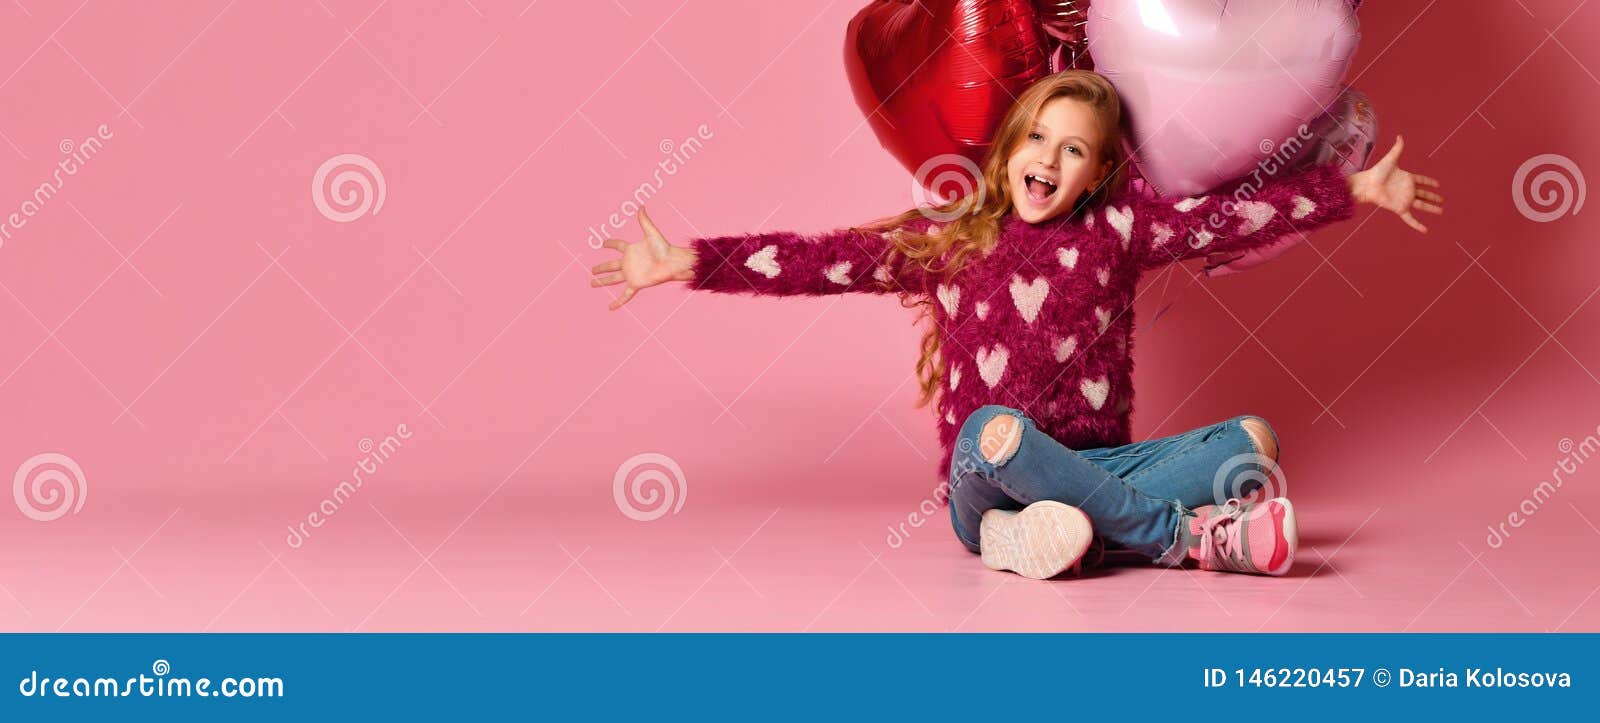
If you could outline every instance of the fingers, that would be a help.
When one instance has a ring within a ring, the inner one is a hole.
[[[1427,234],[1427,228],[1421,223],[1408,211],[1403,211],[1398,214],[1403,221],[1420,233]]]
[[[637,290],[632,287],[627,287],[618,298],[609,304],[609,309],[613,311],[620,308],[633,298]]]
[[[604,240],[602,247],[616,250],[620,252],[626,250],[627,242],[614,238]]]
[[[616,259],[597,264],[591,268],[591,272],[595,274],[612,271],[620,271],[622,265],[620,259]]]
[[[1396,164],[1404,146],[1403,136],[1397,134],[1395,142],[1391,148],[1379,163],[1385,163]]]
[[[1444,200],[1441,194],[1419,188],[1415,189],[1415,196],[1420,199],[1437,203],[1443,203]]]
[[[603,275],[597,276],[591,279],[591,286],[596,287],[612,285],[623,282],[625,277],[620,273],[610,273]]]
[[[1440,186],[1439,181],[1431,177],[1424,176],[1419,174],[1413,174],[1414,182],[1419,185],[1431,186],[1436,188]]]
[[[1442,214],[1443,210],[1441,206],[1418,199],[1420,200],[1414,200],[1411,207],[1437,214]]]
[[[647,236],[662,236],[647,213],[645,208],[641,207],[638,213],[638,220],[642,229]]]

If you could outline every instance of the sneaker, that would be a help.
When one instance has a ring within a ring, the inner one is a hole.
[[[1094,537],[1090,519],[1080,509],[1055,501],[1039,501],[1019,511],[992,509],[985,512],[980,525],[980,549],[983,564],[992,569],[1013,571],[1025,577],[1036,579],[1047,579],[1068,570],[1081,571],[1082,560]]]
[[[1284,575],[1292,565],[1297,543],[1297,526],[1293,507],[1288,499],[1280,497],[1258,503],[1248,503],[1235,498],[1222,505],[1213,505],[1197,508],[1186,518],[1189,543],[1188,555],[1199,562],[1201,569],[1219,571],[1272,575]]]

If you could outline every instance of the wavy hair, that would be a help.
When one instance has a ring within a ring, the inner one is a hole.
[[[1009,159],[1045,105],[1056,98],[1074,98],[1089,105],[1102,125],[1101,147],[1096,150],[1098,159],[1113,166],[1101,183],[1078,200],[1071,213],[1101,206],[1124,185],[1127,158],[1123,143],[1123,120],[1120,100],[1113,86],[1100,74],[1081,70],[1070,70],[1044,77],[1027,88],[1013,104],[999,124],[981,168],[981,185],[970,194],[930,209],[915,209],[866,225],[865,230],[885,235],[892,243],[886,265],[896,269],[900,263],[916,263],[931,275],[947,280],[962,271],[975,255],[987,254],[997,244],[1000,222],[1013,209],[1007,173]],[[902,305],[921,309],[915,323],[928,322],[916,368],[922,393],[917,406],[925,406],[937,396],[946,374],[946,365],[940,352],[945,339],[933,313],[934,298],[925,293],[913,293],[895,288],[892,282],[879,281],[883,290],[899,292]],[[919,217],[952,218],[933,234],[918,231],[907,225]]]

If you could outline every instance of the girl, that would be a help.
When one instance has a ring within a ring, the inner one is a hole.
[[[814,295],[847,292],[895,293],[930,319],[917,368],[924,405],[937,398],[942,476],[948,479],[952,523],[957,538],[987,566],[1042,580],[1078,566],[1093,540],[1172,567],[1192,558],[1202,569],[1276,575],[1289,571],[1297,543],[1294,509],[1286,498],[1250,501],[1213,492],[1213,481],[1244,460],[1248,479],[1261,480],[1277,462],[1277,439],[1263,419],[1248,414],[1166,438],[1130,444],[1132,303],[1140,274],[1164,264],[1217,252],[1239,251],[1351,217],[1355,201],[1390,209],[1419,232],[1427,232],[1410,210],[1442,213],[1436,180],[1397,168],[1402,139],[1373,167],[1345,178],[1332,166],[1314,166],[1254,188],[1181,199],[1109,198],[1124,187],[1121,103],[1109,81],[1089,71],[1068,71],[1041,79],[1019,97],[997,129],[976,191],[943,207],[906,213],[871,225],[810,236],[781,232],[698,239],[687,246],[670,245],[641,209],[641,242],[606,241],[622,258],[594,265],[592,286],[625,284],[612,309],[631,301],[638,290],[674,280],[710,291],[779,295]]]

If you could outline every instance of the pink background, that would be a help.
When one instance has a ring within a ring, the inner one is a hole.
[[[1182,266],[1149,277],[1141,299],[1136,437],[1161,436],[1249,411],[1274,422],[1303,529],[1301,561],[1287,580],[1125,567],[1043,584],[987,571],[952,538],[943,508],[896,546],[885,538],[934,493],[934,418],[913,404],[913,317],[888,298],[747,299],[654,288],[613,314],[586,267],[610,257],[585,241],[657,167],[663,139],[681,142],[703,124],[712,136],[650,204],[669,239],[768,228],[817,230],[891,214],[910,203],[907,174],[878,147],[845,87],[839,48],[855,3],[398,1],[95,3],[0,2],[0,217],[17,210],[52,173],[64,138],[80,142],[104,123],[113,137],[0,248],[0,481],[37,453],[64,453],[83,468],[84,506],[48,523],[0,508],[0,630],[1599,630],[1600,465],[1583,466],[1497,549],[1485,537],[1600,420],[1596,212],[1535,224],[1513,205],[1511,178],[1526,159],[1555,152],[1594,172],[1599,53],[1578,34],[1600,21],[1600,8],[1571,0],[1480,3],[1369,2],[1361,11],[1364,39],[1350,78],[1376,102],[1385,140],[1406,133],[1405,165],[1443,180],[1451,211],[1423,238],[1385,214],[1337,225],[1268,267],[1207,283]],[[379,213],[335,224],[311,202],[311,177],[327,158],[361,153],[382,169],[386,197]],[[682,468],[683,507],[652,522],[626,518],[611,494],[619,464],[648,451],[668,455]],[[284,541],[376,441],[402,423],[413,436],[298,550]]]

